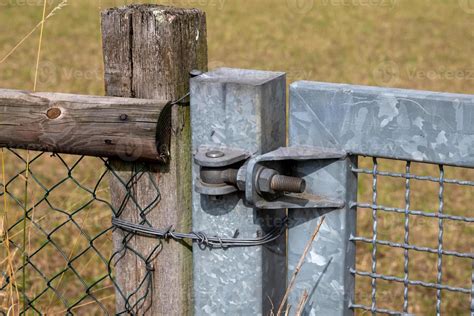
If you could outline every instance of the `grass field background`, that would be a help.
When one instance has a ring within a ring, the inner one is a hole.
[[[210,69],[222,66],[286,71],[290,82],[301,79],[464,93],[474,93],[474,1],[470,0],[190,0],[177,1],[167,0],[159,3],[200,8],[207,12]],[[38,91],[65,92],[102,95],[104,91],[99,12],[108,7],[126,5],[133,1],[73,0],[47,20],[45,25],[41,58],[38,71]],[[43,0],[0,0],[0,87],[33,90],[39,28],[9,55],[13,48],[41,21]],[[474,253],[473,226],[445,221],[445,247],[449,250]],[[473,216],[474,189],[446,186],[446,212],[456,215]],[[471,288],[472,260],[447,258],[444,262],[445,275],[443,282],[455,286]],[[412,243],[437,248],[438,224],[437,220],[413,218],[410,224]],[[410,278],[431,282],[436,282],[436,255],[410,252]],[[438,186],[434,183],[413,181],[412,208],[437,212]],[[48,185],[52,185],[68,174],[59,160],[45,155],[32,164],[33,171]],[[66,182],[49,198],[70,213],[86,202],[90,196]],[[379,204],[404,208],[404,180],[380,178]],[[418,287],[410,287],[410,312],[430,316],[435,310],[435,291]],[[380,307],[401,310],[403,302],[403,285],[380,281],[377,298]],[[403,277],[403,251],[380,247],[378,272]],[[380,214],[379,233],[381,239],[403,242],[403,216]],[[103,204],[94,204],[77,219],[95,235],[101,230],[100,222],[106,227],[110,214]],[[442,312],[452,315],[469,315],[469,296],[443,292]],[[102,166],[100,160],[88,159],[74,173],[84,185],[94,186]],[[58,231],[55,237],[71,256],[87,246],[87,242],[70,233],[73,229],[65,226],[61,235]],[[81,272],[89,283],[104,273],[105,266],[97,256],[90,255],[88,261],[76,263],[88,267]],[[52,275],[66,263],[53,259],[56,250],[44,248],[43,255],[34,259]],[[80,297],[82,288],[76,284],[74,276],[64,275],[55,286],[74,300]],[[24,168],[24,162],[5,150],[6,179],[13,177]],[[50,211],[45,205],[36,214],[51,230],[55,223],[63,223],[65,215]],[[370,280],[357,278],[357,302],[370,305]],[[50,292],[40,304],[51,314],[64,314],[64,308]],[[371,213],[360,211],[358,228],[359,235],[371,237]],[[105,281],[97,290],[97,295],[109,308],[113,308],[112,286]],[[358,269],[370,271],[370,246],[360,246],[358,250]],[[359,200],[371,202],[371,176],[361,176]],[[447,168],[447,176],[474,181],[474,170]],[[33,250],[42,244],[45,238],[33,228],[28,228],[28,241]],[[436,166],[413,165],[413,173],[438,177],[439,172]],[[21,215],[21,209],[12,199],[7,198],[9,224]],[[39,200],[44,192],[30,183],[27,198],[29,204]],[[404,172],[404,164],[381,160],[381,169]],[[101,314],[94,305],[85,303],[74,311],[80,314]],[[46,284],[34,280],[34,272],[28,272],[31,276],[26,285],[31,293]],[[24,197],[24,178],[20,177],[11,189],[17,196]],[[0,292],[0,306],[6,310],[10,303],[7,292]],[[5,271],[5,246],[0,244],[0,268]],[[58,5],[60,1],[46,0],[48,12]],[[361,165],[370,168],[371,159],[361,159]],[[103,239],[104,253],[110,243],[110,236]],[[21,263],[21,254],[15,253],[14,265]],[[78,158],[66,157],[70,163]],[[18,227],[17,239],[23,235]],[[102,194],[107,195],[105,184]]]

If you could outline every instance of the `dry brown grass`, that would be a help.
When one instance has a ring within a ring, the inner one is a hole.
[[[49,315],[64,314],[65,307],[56,294],[62,295],[70,306],[82,298],[86,288],[107,274],[106,262],[100,258],[99,253],[105,258],[109,258],[111,254],[111,233],[99,235],[110,226],[111,211],[107,205],[99,200],[110,200],[107,181],[98,182],[105,169],[102,162],[96,158],[83,158],[76,167],[72,168],[80,157],[64,156],[64,163],[56,157],[44,154],[36,158],[38,153],[30,152],[31,161],[28,183],[28,209],[32,208],[29,214],[26,243],[23,238],[24,197],[26,176],[24,171],[25,163],[10,151],[3,150],[6,164],[5,172],[8,194],[6,198],[0,197],[7,202],[8,219],[5,227],[10,227],[8,234],[10,242],[11,263],[15,270],[22,266],[23,257],[21,249],[25,246],[29,263],[23,272],[16,272],[13,285],[19,289],[20,295],[14,295],[13,300],[17,305],[13,314],[17,314],[23,303],[22,293],[24,288],[28,298],[32,299],[46,289],[47,290],[33,305],[41,311]],[[113,290],[111,280],[106,279],[90,289],[98,300],[104,300],[104,304],[113,307]],[[92,300],[86,298],[74,312],[93,314],[99,310]],[[0,296],[0,306],[5,310],[12,304],[10,295]],[[1,244],[0,249],[1,257],[6,257],[7,245]],[[22,158],[26,160],[26,151],[16,151]],[[50,286],[56,289],[57,293],[47,288],[47,283],[51,279]],[[95,198],[91,193],[100,182]],[[3,271],[6,266],[6,262],[0,265]],[[92,239],[95,250],[90,247]]]
[[[301,79],[389,86],[451,92],[473,93],[474,69],[472,54],[474,47],[474,15],[456,0],[399,0],[394,7],[375,5],[358,5],[367,1],[346,1],[357,5],[335,5],[342,1],[306,0],[299,2],[310,6],[295,7],[296,0],[194,0],[168,1],[164,3],[200,7],[208,13],[210,67],[227,66],[287,71],[289,81]],[[44,32],[44,42],[37,86],[37,90],[97,94],[103,94],[99,11],[106,7],[126,4],[132,1],[108,0],[73,1],[47,22]],[[33,29],[41,19],[43,0],[0,0],[0,41],[0,59],[8,53],[22,37]],[[36,30],[10,57],[0,64],[0,88],[32,89],[39,34]],[[50,197],[65,213],[55,212],[45,206],[39,206],[34,212],[36,219],[49,230],[63,222],[69,213],[90,197],[66,182]],[[446,222],[445,247],[450,250],[473,252],[472,227]],[[473,190],[446,185],[446,210],[457,215],[472,215]],[[446,283],[469,288],[472,264],[470,260],[445,258],[444,264]],[[437,220],[413,218],[411,222],[411,242],[436,248]],[[413,181],[412,208],[437,211],[437,185]],[[410,252],[411,278],[432,281],[436,279],[436,256]],[[79,213],[78,221],[94,235],[110,223],[110,212],[101,205],[94,205]],[[404,208],[404,184],[403,180],[380,178],[380,204]],[[380,247],[379,272],[403,277],[403,251]],[[48,185],[52,185],[66,175],[56,160],[45,157],[32,165],[33,172]],[[88,245],[73,227],[67,225],[53,237],[69,257]],[[379,232],[382,239],[403,242],[403,216],[380,214]],[[435,291],[410,286],[411,313],[433,314]],[[378,281],[380,307],[401,309],[403,286]],[[34,259],[46,273],[53,274],[66,264],[53,248],[48,246]],[[463,296],[446,293],[443,308],[449,314],[467,314],[469,301]],[[87,160],[76,175],[85,183],[92,186],[102,165],[92,158]],[[88,255],[90,261],[78,262],[87,280],[92,281],[106,270],[95,255]],[[74,300],[82,292],[73,275],[63,275],[59,288]],[[357,278],[357,295],[359,302],[369,304],[370,284],[367,279]],[[362,210],[359,215],[358,233],[371,237],[371,213]],[[370,245],[358,247],[358,269],[370,270]],[[29,249],[35,249],[45,241],[44,235],[30,227],[28,237]],[[6,158],[7,178],[13,176],[24,166],[10,154]],[[371,202],[370,177],[361,176],[360,200]],[[30,178],[28,197],[30,205],[42,198],[43,192]],[[45,285],[34,271],[27,271],[29,292]],[[448,168],[447,176],[474,180],[473,171]],[[51,306],[50,313],[63,314],[62,306],[48,294],[41,306]],[[23,212],[15,202],[8,198],[10,224]],[[413,172],[437,176],[437,167],[413,166]],[[109,283],[100,295],[108,306],[114,306]],[[24,180],[20,179],[10,187],[20,198],[24,192]],[[93,303],[75,311],[79,314],[99,314]],[[404,165],[382,162],[381,168],[403,171]],[[110,236],[104,238],[103,253],[110,253]],[[0,295],[0,306],[10,306],[3,291]],[[60,1],[47,1],[49,11]],[[21,263],[21,255],[16,252],[14,265]],[[5,250],[2,246],[0,261],[3,269]],[[370,161],[363,159],[361,165],[370,167]],[[11,233],[23,236],[18,228]]]

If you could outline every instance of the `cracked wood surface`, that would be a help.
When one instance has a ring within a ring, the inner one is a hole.
[[[102,12],[102,27],[106,90],[108,95],[157,99],[177,100],[189,91],[189,72],[194,69],[207,70],[206,13],[196,9],[186,9],[155,5],[131,5],[126,7],[110,9]],[[123,294],[128,296],[134,315],[193,315],[192,286],[192,253],[190,244],[164,241],[159,255],[150,260],[148,267],[153,269],[150,287],[140,282],[146,277],[147,265],[129,249],[133,248],[145,258],[153,255],[157,240],[135,236],[127,244],[125,249],[123,232],[117,231],[113,234],[115,249],[121,256],[115,268],[116,281]],[[149,225],[160,228],[173,226],[177,231],[189,231],[191,226],[191,135],[189,107],[174,105],[171,110],[170,143],[170,163],[165,165],[145,165],[145,173],[128,189],[140,206],[130,202],[124,206],[119,218],[136,223],[147,221]],[[126,181],[133,177],[136,165],[116,160],[111,163],[117,171],[117,175]],[[126,193],[120,180],[111,178],[112,204],[119,207]],[[126,303],[122,296],[117,293],[116,298],[117,313],[124,310]]]
[[[118,157],[124,160],[135,160],[139,159],[154,160],[164,160],[167,155],[157,152],[159,148],[166,150],[160,143],[160,139],[166,136],[163,131],[158,129],[158,122],[162,120],[160,116],[166,109],[167,102],[163,101],[110,97],[105,97],[55,93],[36,93],[25,91],[0,89],[0,147],[5,147],[36,150],[52,152],[105,157]]]

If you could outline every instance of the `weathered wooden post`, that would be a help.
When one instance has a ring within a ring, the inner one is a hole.
[[[102,13],[102,28],[105,71],[105,83],[107,95],[114,96],[167,100],[177,100],[189,91],[189,72],[193,69],[207,70],[206,14],[196,9],[185,9],[154,5],[132,5],[127,7],[108,9]],[[169,164],[146,165],[147,173],[135,181],[129,190],[136,202],[127,204],[120,213],[121,218],[137,223],[143,221],[144,216],[153,227],[166,228],[172,225],[179,231],[187,231],[191,229],[191,188],[190,115],[188,107],[174,105],[171,112]],[[165,242],[159,256],[151,262],[153,273],[151,291],[143,295],[147,290],[141,282],[147,270],[142,260],[130,251],[122,253],[116,265],[116,280],[121,293],[117,293],[117,313],[132,309],[132,313],[156,315],[187,315],[192,313],[192,254],[190,245],[170,241]],[[147,259],[152,252],[158,241],[145,238],[134,237],[128,245]],[[123,200],[123,183],[112,176],[111,182],[112,200],[116,208]],[[113,166],[121,178],[130,179],[135,163],[113,161]],[[117,230],[114,234],[115,251],[123,251],[124,233]],[[152,183],[158,184],[160,202],[154,203],[158,193]],[[146,299],[142,302],[136,302],[142,297]]]

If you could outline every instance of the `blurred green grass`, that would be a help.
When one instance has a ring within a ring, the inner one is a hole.
[[[288,75],[288,81],[309,80],[395,87],[465,93],[474,93],[474,4],[468,0],[288,0],[164,0],[163,4],[201,8],[207,12],[210,69],[223,66],[285,71]],[[137,1],[101,0],[74,0],[46,22],[37,90],[103,95],[100,19],[99,11],[108,7],[126,5]],[[41,20],[42,0],[0,0],[0,60]],[[39,34],[37,30],[6,60],[0,64],[0,87],[31,90],[33,86],[34,72]],[[472,227],[448,224],[445,245],[452,250],[473,252]],[[446,283],[470,288],[471,260],[445,260]],[[448,208],[460,215],[472,215],[473,189],[448,188],[447,193]],[[410,266],[412,277],[432,281],[436,265],[436,256],[413,253]],[[436,248],[437,232],[437,221],[417,221],[412,226],[412,242]],[[411,313],[433,314],[435,292],[410,286]],[[385,205],[402,207],[404,184],[394,178],[381,181],[380,195]],[[401,310],[403,286],[380,282],[379,307]],[[422,183],[415,186],[413,201],[415,208],[436,211],[437,187]],[[403,217],[381,214],[380,234],[386,239],[403,241]],[[403,261],[401,252],[386,249],[379,259],[381,271],[403,277]],[[468,314],[469,302],[467,296],[447,294],[443,309],[448,314]],[[368,304],[370,290],[369,280],[357,278],[357,296],[359,301]],[[371,237],[371,214],[360,212],[358,228],[359,234]],[[361,246],[358,250],[358,269],[370,270],[370,247]],[[370,201],[371,191],[369,178],[360,177],[360,200]],[[473,170],[450,170],[450,176],[474,180]],[[417,170],[421,173],[438,176],[436,167],[419,166]],[[383,162],[381,166],[391,170],[397,167],[403,171],[403,165],[395,165],[391,162]],[[45,161],[43,169],[53,177],[60,177]],[[47,0],[49,11],[60,1]],[[370,160],[361,159],[362,166],[370,166]],[[74,193],[69,193],[69,199],[74,199]]]

